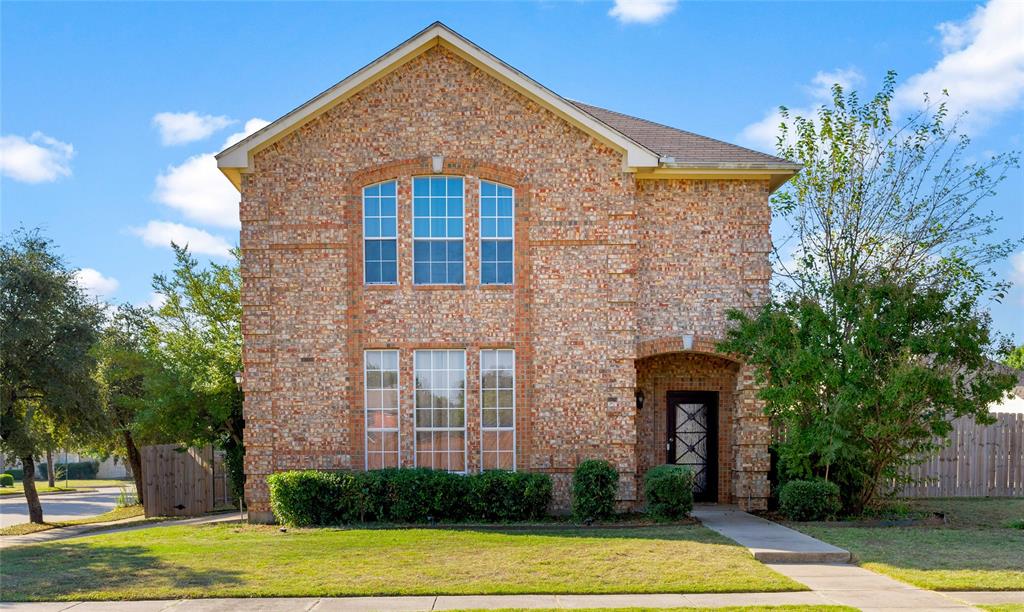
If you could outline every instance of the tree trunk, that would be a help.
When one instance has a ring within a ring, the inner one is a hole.
[[[23,472],[23,486],[29,511],[30,522],[39,524],[43,524],[43,513],[37,490],[35,484],[35,462],[33,457],[31,455],[22,458]]]
[[[48,483],[49,487],[54,488],[55,486],[55,468],[52,457],[52,449],[47,448],[46,453],[47,475]]]
[[[144,504],[143,491],[143,481],[141,455],[137,447],[134,442],[131,432],[125,429],[123,435],[127,452],[127,457],[136,488],[136,497],[139,504]]]

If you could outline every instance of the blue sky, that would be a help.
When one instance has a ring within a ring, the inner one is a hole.
[[[771,152],[772,110],[782,103],[793,108],[814,108],[822,84],[838,78],[872,94],[888,68],[899,72],[908,107],[923,89],[949,88],[954,104],[970,111],[974,155],[1024,148],[1024,10],[1010,0],[987,2],[808,2],[766,3],[650,1],[613,6],[612,2],[336,3],[2,3],[2,72],[0,226],[5,233],[19,226],[40,227],[55,240],[91,290],[112,301],[148,302],[152,274],[169,268],[172,258],[167,239],[185,239],[212,259],[237,241],[236,197],[211,167],[210,155],[230,139],[282,115],[359,68],[438,19],[561,95]],[[1024,175],[1018,170],[986,206],[1003,215],[1000,237],[1024,236]],[[997,328],[1024,341],[1024,289],[1016,288],[1005,302],[992,308]],[[999,265],[999,273],[1024,285],[1024,251]]]

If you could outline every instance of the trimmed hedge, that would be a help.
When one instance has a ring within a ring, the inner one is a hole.
[[[402,469],[390,468],[365,472],[326,472],[313,470],[282,472],[268,477],[272,510],[282,523],[295,526],[334,525],[361,522],[415,523],[433,521],[455,521],[469,519],[496,521],[513,521],[539,518],[544,515],[552,497],[552,482],[548,475],[490,470],[479,474],[463,475],[422,468]]]
[[[779,510],[788,519],[796,521],[813,521],[824,520],[835,516],[842,508],[839,488],[835,483],[822,480],[793,480],[785,483],[779,490]]]
[[[574,472],[572,484],[572,515],[578,520],[592,520],[609,518],[613,515],[619,475],[615,468],[607,461],[595,459],[585,460],[578,464]]]
[[[84,480],[95,479],[97,475],[99,467],[99,463],[95,461],[81,461],[83,462],[57,463],[55,466],[55,472],[56,478],[61,479],[65,478],[79,480]],[[36,466],[36,480],[47,479],[47,464],[41,463]]]
[[[15,482],[13,475],[5,473],[0,475],[0,487],[13,487]]]
[[[15,481],[22,481],[24,478],[24,472],[22,468],[9,468],[11,469],[4,470],[4,474],[11,475]]]
[[[644,476],[644,493],[648,511],[652,515],[659,518],[672,519],[679,519],[689,514],[693,507],[693,494],[694,476],[692,471],[685,466],[669,465],[660,465],[649,470]]]

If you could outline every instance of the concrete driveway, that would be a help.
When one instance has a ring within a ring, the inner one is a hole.
[[[91,517],[114,509],[120,492],[119,487],[101,487],[92,492],[40,495],[45,522],[63,521]],[[28,507],[23,495],[6,495],[0,498],[0,527],[29,522]]]

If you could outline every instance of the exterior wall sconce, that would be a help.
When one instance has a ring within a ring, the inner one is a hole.
[[[242,371],[236,371],[234,374],[234,380],[239,390],[241,390],[244,379]]]
[[[432,169],[433,173],[441,173],[443,169],[444,163],[444,155],[432,155]]]
[[[693,344],[694,338],[693,334],[685,334],[682,336],[683,350],[689,351],[693,349]]]
[[[638,412],[642,410],[644,405],[645,399],[645,395],[642,389],[637,389],[635,392],[636,409]]]

